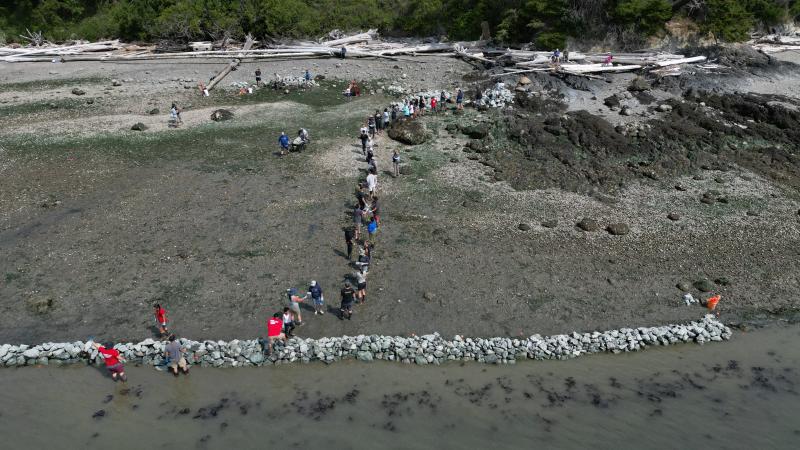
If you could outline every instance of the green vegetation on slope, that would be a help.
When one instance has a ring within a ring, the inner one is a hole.
[[[43,31],[46,38],[57,41],[78,38],[93,40],[114,37],[129,41],[167,39],[173,42],[210,39],[239,38],[250,32],[260,39],[282,37],[320,37],[333,28],[348,30],[375,28],[386,34],[426,36],[446,35],[452,39],[475,39],[480,36],[481,22],[486,21],[501,42],[535,42],[541,49],[563,46],[567,38],[601,38],[608,34],[634,34],[641,38],[662,33],[666,22],[675,17],[689,17],[720,40],[744,40],[751,29],[774,26],[800,17],[800,0],[417,0],[52,0],[7,0],[0,8],[0,41],[18,41],[26,29]]]

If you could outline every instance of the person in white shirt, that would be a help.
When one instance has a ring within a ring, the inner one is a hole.
[[[373,195],[376,193],[377,189],[377,175],[375,170],[372,170],[366,178],[367,187],[369,192],[369,195]]]

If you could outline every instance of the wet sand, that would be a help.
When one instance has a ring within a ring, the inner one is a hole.
[[[33,447],[62,448],[248,448],[278,445],[285,448],[446,448],[461,448],[489,445],[499,448],[519,448],[535,444],[553,448],[753,448],[795,448],[800,437],[798,384],[800,380],[800,347],[796,346],[800,327],[786,325],[746,333],[738,332],[730,342],[704,346],[688,345],[613,356],[591,357],[561,362],[523,362],[512,367],[457,363],[438,367],[421,367],[387,363],[349,362],[327,366],[316,364],[253,369],[194,369],[190,376],[177,379],[148,367],[130,367],[128,384],[113,384],[102,370],[83,366],[0,369],[0,430],[8,448]]]

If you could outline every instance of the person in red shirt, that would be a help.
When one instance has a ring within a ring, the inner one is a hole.
[[[431,99],[430,103],[432,112],[436,112],[437,110],[437,100],[435,96],[435,94]]]
[[[168,333],[166,313],[166,309],[162,308],[160,304],[154,304],[154,311],[155,319],[157,323],[157,327],[161,336],[166,336]]]
[[[283,332],[283,321],[280,313],[275,313],[272,317],[267,320],[267,332],[268,348],[267,355],[271,354],[273,349],[273,342],[276,340],[281,340],[285,342],[286,338],[285,334]]]
[[[113,348],[113,343],[107,343],[104,345],[97,343],[92,343],[97,349],[99,353],[103,356],[106,367],[115,382],[118,378],[124,382],[128,380],[124,370],[124,367],[121,356],[119,351]]]

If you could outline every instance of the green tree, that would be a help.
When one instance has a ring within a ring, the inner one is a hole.
[[[749,36],[749,31],[753,28],[754,20],[752,14],[746,10],[744,6],[740,0],[707,0],[706,6],[707,10],[705,20],[703,24],[703,29],[712,33],[717,40],[732,41],[741,41],[746,40]]]
[[[619,0],[613,10],[612,15],[617,22],[623,25],[632,25],[638,31],[649,36],[663,30],[666,22],[670,20],[672,16],[672,4],[667,0]]]

